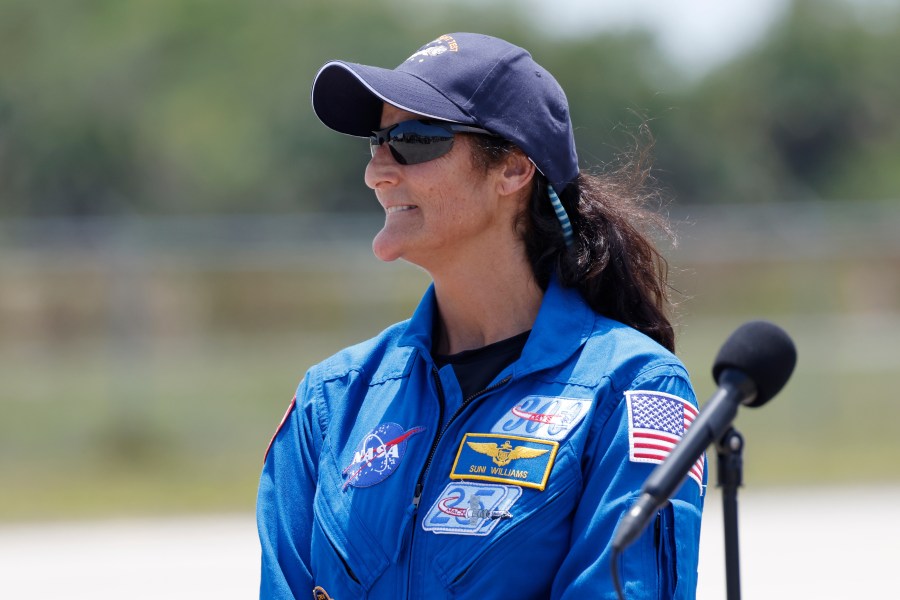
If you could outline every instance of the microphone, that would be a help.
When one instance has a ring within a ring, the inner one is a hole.
[[[613,550],[619,552],[635,541],[657,511],[662,508],[674,492],[685,480],[690,469],[709,445],[720,439],[730,426],[740,405],[755,407],[765,404],[781,390],[791,376],[796,363],[796,349],[792,340],[780,327],[765,321],[749,321],[735,330],[722,346],[713,365],[713,377],[719,387],[703,408],[688,430],[666,459],[653,470],[641,489],[641,494],[620,522],[613,539]]]

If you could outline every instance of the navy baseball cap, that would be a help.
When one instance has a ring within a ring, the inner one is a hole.
[[[578,176],[579,169],[567,99],[558,82],[523,49],[499,38],[473,33],[454,33],[442,36],[423,46],[393,70],[341,61],[327,62],[317,74],[312,87],[312,104],[316,115],[329,128],[352,136],[367,137],[379,127],[383,102],[431,118],[477,126],[491,131],[521,148],[553,187],[560,192]]]

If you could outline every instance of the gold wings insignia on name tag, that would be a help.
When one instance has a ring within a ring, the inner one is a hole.
[[[507,440],[500,447],[496,443],[478,442],[466,442],[468,446],[477,452],[491,457],[494,463],[502,467],[517,459],[524,458],[533,458],[541,455],[547,453],[550,449],[539,449],[522,446],[512,447],[511,443]]]

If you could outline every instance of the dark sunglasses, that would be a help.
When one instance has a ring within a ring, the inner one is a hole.
[[[371,152],[373,156],[379,146],[386,142],[395,160],[402,165],[413,165],[433,160],[448,153],[452,149],[455,133],[473,133],[497,137],[485,129],[456,123],[430,120],[408,120],[374,131],[369,138]]]

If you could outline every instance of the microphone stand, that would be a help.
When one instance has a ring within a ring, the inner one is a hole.
[[[743,457],[744,439],[736,429],[730,427],[716,444],[718,487],[722,489],[725,544],[726,578],[727,600],[741,600],[738,531],[737,490],[742,485],[743,471]]]

